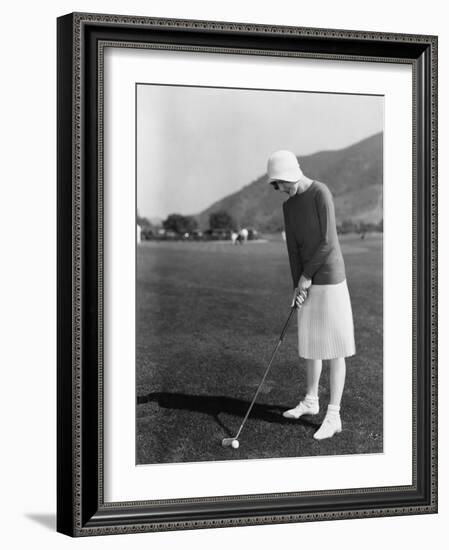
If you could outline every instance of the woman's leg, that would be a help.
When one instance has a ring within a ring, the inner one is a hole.
[[[338,406],[339,408],[344,388],[346,371],[345,358],[338,358],[330,360],[330,405]]]
[[[318,414],[319,410],[318,390],[320,377],[322,368],[322,360],[316,360],[306,359],[306,396],[295,408],[288,410],[283,413],[284,418],[297,419],[306,414]]]
[[[342,430],[340,414],[340,405],[344,387],[346,371],[345,358],[330,359],[330,402],[328,406],[327,412],[322,424],[318,431],[315,433],[313,437],[318,440],[329,438]]]
[[[319,382],[322,369],[322,360],[306,359],[306,369],[307,391],[307,395],[314,397],[318,397]]]

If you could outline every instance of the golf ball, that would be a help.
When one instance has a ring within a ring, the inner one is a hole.
[[[233,440],[231,444],[234,449],[238,449],[239,447],[239,441],[237,440]]]

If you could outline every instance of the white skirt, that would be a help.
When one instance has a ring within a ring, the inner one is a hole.
[[[347,357],[355,354],[355,344],[352,309],[346,280],[338,284],[320,285],[311,285],[307,298],[302,306],[298,311],[298,352],[300,357],[308,359],[330,359]]]

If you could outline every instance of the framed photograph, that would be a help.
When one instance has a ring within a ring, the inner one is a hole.
[[[437,37],[433,36],[77,13],[58,18],[58,351],[58,532],[81,536],[430,513],[437,513]]]

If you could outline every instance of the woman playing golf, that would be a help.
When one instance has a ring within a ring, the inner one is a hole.
[[[325,184],[306,177],[301,170],[295,155],[289,151],[276,151],[268,160],[268,180],[275,188],[290,195],[283,205],[286,241],[294,289],[293,301],[298,307],[298,355],[306,360],[307,393],[296,407],[283,413],[286,418],[298,419],[305,414],[313,415],[319,412],[318,389],[323,360],[330,360],[330,400],[323,423],[313,437],[318,440],[328,438],[341,431],[340,404],[344,387],[346,370],[345,357],[355,355],[354,331],[351,304],[345,276],[345,268],[337,234],[333,201],[331,193]]]

